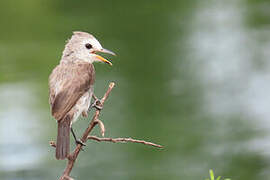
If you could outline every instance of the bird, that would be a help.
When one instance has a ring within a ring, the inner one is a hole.
[[[115,53],[102,47],[98,40],[92,35],[90,33],[78,31],[74,31],[73,34],[66,44],[59,63],[52,71],[49,77],[49,102],[51,109],[51,115],[55,118],[58,127],[57,130],[56,151],[55,155],[56,159],[64,159],[68,157],[70,145],[70,132],[72,132],[75,142],[84,145],[81,141],[77,139],[72,128],[72,123],[76,122],[80,115],[86,117],[91,104],[91,99],[94,94],[93,87],[95,80],[95,70],[93,64],[95,62],[103,62],[112,65],[110,61],[95,53],[100,52],[115,55]]]

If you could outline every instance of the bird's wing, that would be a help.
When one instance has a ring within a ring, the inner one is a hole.
[[[56,120],[61,120],[71,109],[76,103],[83,94],[89,90],[91,86],[94,82],[95,77],[95,73],[93,65],[88,63],[69,63],[65,64],[61,64],[56,67],[51,74],[49,79],[50,93],[50,97],[49,99],[51,107],[52,114]]]

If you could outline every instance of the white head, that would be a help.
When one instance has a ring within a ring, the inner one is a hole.
[[[94,36],[88,33],[84,32],[75,31],[73,34],[71,38],[66,45],[62,56],[62,61],[75,61],[80,60],[92,63],[96,61],[102,61],[108,64],[112,65],[112,63],[104,58],[96,54],[96,52],[101,52],[110,54],[115,55],[113,52],[103,48],[99,42],[98,41]]]

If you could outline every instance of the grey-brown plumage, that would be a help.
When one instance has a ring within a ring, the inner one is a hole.
[[[94,84],[95,76],[95,72],[94,67],[92,64],[85,62],[70,62],[68,63],[61,63],[55,68],[50,76],[50,102],[52,109],[52,114],[57,121],[58,121],[64,117],[76,103],[81,96],[85,93],[90,90],[90,86]],[[58,89],[57,95],[55,89]]]
[[[64,159],[69,155],[70,128],[73,121],[74,123],[81,114],[87,114],[87,111],[90,105],[91,99],[93,92],[93,86],[95,79],[95,73],[94,66],[91,64],[95,61],[102,61],[111,64],[110,62],[94,53],[98,51],[113,54],[111,51],[104,49],[92,35],[84,32],[74,32],[74,34],[68,42],[63,53],[63,55],[59,65],[55,67],[49,78],[49,91],[50,95],[49,100],[53,117],[57,120],[58,128],[56,147],[56,159]]]
[[[85,62],[70,62],[66,63],[60,63],[53,71],[50,77],[50,99],[51,109],[53,117],[57,120],[58,124],[58,131],[56,149],[56,159],[64,159],[68,155],[69,151],[70,126],[74,116],[77,112],[82,110],[78,108],[84,109],[81,111],[87,111],[91,98],[92,93],[91,86],[94,84],[95,74],[94,68],[92,64]],[[82,97],[81,101],[90,101],[86,105],[78,100]],[[88,98],[88,100],[84,100],[84,96]],[[78,107],[76,109],[76,102]],[[87,106],[85,107],[79,107],[81,106]]]

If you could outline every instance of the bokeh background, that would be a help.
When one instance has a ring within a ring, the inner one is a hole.
[[[1,0],[0,5],[0,143],[0,180],[49,180],[56,179],[62,174],[66,161],[57,161],[54,157],[54,149],[50,147],[48,142],[56,138],[56,124],[50,113],[48,102],[48,77],[53,68],[58,64],[65,43],[74,31],[79,30],[93,33],[104,47],[116,52],[118,56],[108,58],[114,63],[113,67],[103,64],[95,64],[97,75],[95,93],[101,97],[110,81],[115,81],[117,86],[113,91],[105,106],[101,117],[107,129],[106,137],[131,137],[148,140],[164,145],[166,149],[162,150],[138,144],[119,144],[88,142],[84,152],[80,154],[72,174],[75,179],[106,179],[124,180],[128,179],[179,180],[195,180],[207,178],[209,169],[213,169],[216,174],[236,180],[270,179],[270,135],[269,131],[270,103],[270,0],[205,0],[201,1],[161,0],[138,0],[134,1],[120,0],[92,1],[52,0],[15,0],[5,1]],[[88,124],[89,119],[83,119],[74,125],[77,133],[81,134]]]

